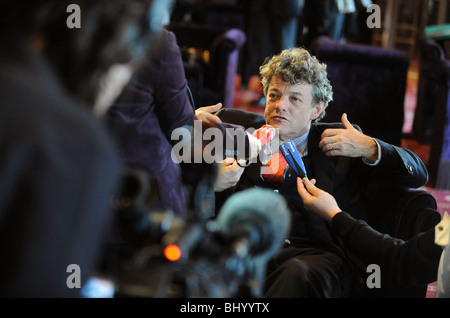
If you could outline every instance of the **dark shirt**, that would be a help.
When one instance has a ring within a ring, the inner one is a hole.
[[[361,158],[337,157],[326,157],[318,146],[323,131],[328,128],[344,128],[340,123],[315,123],[311,125],[308,140],[308,162],[304,163],[308,171],[308,178],[317,180],[316,186],[333,195],[341,208],[347,211],[354,217],[360,219],[367,218],[368,208],[362,191],[367,185],[383,182],[402,185],[410,187],[419,187],[426,183],[428,179],[426,167],[417,155],[407,149],[394,146],[377,139],[381,149],[381,159],[378,165],[370,166],[364,163]],[[291,232],[288,239],[292,245],[300,247],[306,246],[327,249],[342,255],[345,253],[342,248],[331,235],[328,224],[305,209],[301,198],[298,194],[296,184],[297,177],[291,168],[286,172],[284,182],[280,185],[275,187],[261,178],[261,163],[257,162],[248,167],[235,187],[216,193],[217,210],[220,214],[220,207],[226,199],[236,191],[240,191],[256,186],[272,188],[276,190],[286,198],[291,214]],[[242,120],[243,114],[235,112],[229,112],[221,117],[224,121],[234,122]],[[265,123],[263,118],[258,119],[249,116],[253,127],[258,128]]]

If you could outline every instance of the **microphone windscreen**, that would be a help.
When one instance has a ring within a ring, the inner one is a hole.
[[[218,228],[223,232],[229,234],[247,232],[250,236],[258,238],[258,242],[254,242],[257,246],[258,253],[263,254],[268,257],[274,254],[284,243],[284,241],[290,229],[290,214],[285,199],[279,194],[269,189],[253,188],[233,194],[226,202],[219,213],[217,220]]]
[[[259,140],[260,140],[262,146],[273,139],[275,135],[275,128],[269,125],[264,125],[261,127],[253,133],[253,137],[254,136]]]

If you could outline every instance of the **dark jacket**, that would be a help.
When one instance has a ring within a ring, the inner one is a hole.
[[[391,281],[408,286],[418,286],[431,283],[436,281],[439,262],[443,249],[434,243],[435,235],[435,227],[425,232],[419,233],[407,241],[390,237],[389,235],[380,233],[372,228],[364,221],[353,219],[346,211],[338,214],[332,219],[331,228],[333,233],[342,239],[345,246],[355,255],[368,264],[376,264],[380,266],[381,275],[386,275]]]
[[[194,111],[189,100],[185,75],[179,48],[173,33],[164,31],[152,46],[152,50],[139,70],[125,88],[120,97],[109,110],[106,118],[108,126],[117,142],[121,157],[123,166],[138,169],[148,173],[149,177],[157,182],[161,198],[155,207],[172,211],[179,215],[185,215],[186,205],[182,183],[180,166],[171,159],[172,145],[170,141],[172,131],[176,128],[194,124]]]
[[[333,195],[340,207],[357,219],[367,219],[368,210],[363,191],[367,185],[382,182],[398,184],[416,188],[424,185],[428,179],[426,167],[417,155],[407,149],[394,146],[379,140],[382,154],[380,163],[376,166],[369,166],[363,162],[361,158],[337,157],[327,157],[318,146],[323,131],[328,128],[343,128],[341,123],[313,123],[310,129],[308,143],[309,154],[305,160],[309,178],[317,180],[316,186]],[[291,244],[300,246],[309,245],[334,250],[342,250],[335,243],[327,224],[316,216],[305,210],[301,199],[297,192],[296,180],[297,176],[289,166],[285,181],[276,188],[286,199],[292,215],[291,234],[289,238]],[[217,193],[217,212],[225,200],[236,191],[240,191],[255,186],[274,188],[271,184],[264,181],[260,176],[261,163],[257,162],[247,167],[236,187]],[[222,121],[237,122],[241,125],[244,121],[242,114],[238,115],[233,111],[222,115]],[[265,123],[263,118],[253,116],[247,126],[258,128]]]
[[[82,285],[96,268],[106,228],[112,216],[109,203],[117,182],[119,166],[117,156],[105,131],[91,113],[64,89],[44,58],[25,45],[14,47],[10,45],[2,48],[0,55],[0,217],[0,297],[80,297],[80,289],[67,287],[66,281],[75,282],[75,277],[68,279],[73,270],[67,267],[72,264],[79,265]]]

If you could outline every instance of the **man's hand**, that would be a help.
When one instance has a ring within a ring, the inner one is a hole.
[[[202,121],[212,126],[216,126],[214,125],[222,122],[220,118],[217,116],[213,114],[222,108],[222,103],[218,103],[218,104],[210,106],[201,107],[196,110],[195,113],[197,119]]]
[[[334,197],[330,194],[320,189],[315,186],[315,181],[313,178],[311,181],[306,178],[302,179],[297,177],[297,188],[298,192],[301,197],[306,208],[311,212],[315,214],[326,221],[330,222],[335,215],[341,211]]]
[[[378,160],[378,149],[376,141],[371,137],[365,135],[352,126],[352,124],[348,121],[346,113],[343,113],[341,120],[345,128],[346,129],[327,129],[322,133],[321,140],[318,147],[328,156],[362,157],[374,162]]]
[[[237,163],[233,158],[226,158],[223,162],[219,164],[219,170],[218,175],[214,183],[214,191],[219,192],[229,188],[235,186],[244,172],[244,168],[240,167]]]

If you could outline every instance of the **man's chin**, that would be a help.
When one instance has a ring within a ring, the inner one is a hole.
[[[280,122],[272,120],[268,121],[266,121],[266,124],[278,129],[280,129]]]

